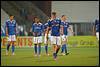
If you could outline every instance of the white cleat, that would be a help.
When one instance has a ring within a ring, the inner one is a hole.
[[[46,54],[49,56],[51,54]]]
[[[57,61],[57,58],[54,58],[55,61]]]
[[[37,55],[40,57],[42,55]]]
[[[15,55],[13,51],[12,55],[14,56]]]
[[[64,56],[66,54],[64,53],[60,54]]]
[[[37,56],[37,54],[33,55],[36,56]]]
[[[8,51],[6,49],[6,55],[8,55]]]

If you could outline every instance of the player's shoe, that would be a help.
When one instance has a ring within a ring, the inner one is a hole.
[[[33,55],[36,56],[37,56],[37,54]]]
[[[48,53],[45,55],[49,56],[51,54]]]
[[[12,55],[14,56],[15,55],[13,51]]]
[[[66,53],[62,53],[60,54],[64,56],[65,54]]]
[[[42,55],[37,55],[40,57]]]
[[[57,61],[57,58],[54,58],[55,61]]]
[[[8,55],[8,51],[6,49],[6,55]]]
[[[69,53],[66,53],[67,56]]]

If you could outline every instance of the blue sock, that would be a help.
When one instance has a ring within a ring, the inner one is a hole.
[[[41,52],[41,45],[39,45],[39,55]]]
[[[67,46],[68,45],[64,44],[65,53],[67,53]]]
[[[8,44],[7,47],[7,51],[9,51],[10,44]]]
[[[47,55],[48,52],[48,45],[45,45],[45,49]]]
[[[57,56],[57,54],[55,53],[53,53],[55,59]]]
[[[37,45],[36,43],[34,47],[35,51],[35,54],[37,54]]]
[[[62,45],[62,49],[61,53],[65,52],[64,51],[64,45]]]
[[[12,54],[14,51],[15,47],[16,46],[12,45]]]

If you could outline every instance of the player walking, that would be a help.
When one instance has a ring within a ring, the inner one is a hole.
[[[60,27],[61,21],[60,20],[56,18],[56,12],[52,12],[51,17],[51,18],[48,22],[47,34],[46,38],[48,38],[48,34],[50,30],[51,27],[51,44],[53,45],[53,49],[54,53],[53,51],[54,60],[58,59],[57,58],[57,54],[60,48],[61,43],[60,32]]]
[[[67,50],[67,48],[68,48],[66,43],[68,42],[68,32],[69,22],[66,20],[68,19],[67,16],[63,15],[62,14],[61,21],[61,27],[64,27],[62,29],[63,35],[61,36],[62,42],[62,47],[61,54],[63,55],[67,54],[65,55],[69,54]],[[65,54],[64,52],[65,50]]]
[[[43,25],[40,21],[38,17],[35,17],[34,19],[34,23],[32,25],[32,30],[34,38],[34,46],[35,52],[35,56],[38,56],[36,55],[40,56],[41,50],[42,37],[43,31]]]
[[[10,19],[9,18],[6,22],[6,35],[8,39],[7,49],[6,50],[6,55],[8,55],[10,45],[12,45],[12,55],[14,55],[15,46],[16,38],[16,21],[14,20],[14,16],[12,15],[11,14]]]

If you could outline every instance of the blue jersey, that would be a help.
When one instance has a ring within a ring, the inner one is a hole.
[[[41,23],[33,23],[32,26],[32,32],[34,32],[34,36],[37,37],[38,36],[42,36],[43,31],[44,27],[43,29],[43,24]]]
[[[44,25],[44,29],[47,29],[48,25],[48,23],[45,23]]]
[[[48,25],[51,29],[51,36],[60,36],[60,28],[61,20],[57,19],[53,19],[55,20],[50,20],[48,21]]]
[[[99,20],[95,20],[95,24],[96,32],[99,32]]]
[[[68,34],[68,30],[69,24],[70,23],[66,22],[61,21],[61,25],[63,26],[63,31],[64,35],[67,35]]]
[[[16,35],[16,21],[14,20],[11,21],[9,20],[6,21],[6,26],[8,30],[8,35]]]

